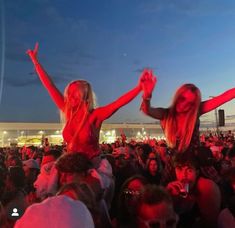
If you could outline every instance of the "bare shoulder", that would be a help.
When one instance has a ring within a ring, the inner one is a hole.
[[[197,182],[197,188],[199,192],[206,192],[217,191],[215,190],[219,189],[216,183],[213,181],[209,179],[201,177],[200,176]]]
[[[97,107],[99,108],[96,108],[91,111],[90,112],[90,116],[89,120],[91,124],[92,123],[96,125],[94,126],[99,126],[103,123],[102,122],[99,117],[100,117],[103,110],[102,111],[102,107]]]

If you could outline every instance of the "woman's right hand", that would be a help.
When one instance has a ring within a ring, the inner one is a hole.
[[[153,90],[154,90],[155,85],[157,81],[157,79],[155,75],[154,75],[152,70],[146,69],[142,72],[142,74],[140,79],[142,90],[143,88],[143,98],[146,99],[146,98],[150,99],[152,95]]]
[[[35,45],[34,50],[28,49],[27,52],[26,52],[33,62],[34,64],[36,60],[37,61],[38,46],[39,47],[38,41]]]

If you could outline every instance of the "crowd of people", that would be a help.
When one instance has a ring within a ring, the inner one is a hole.
[[[73,228],[94,227],[132,228],[175,227],[235,228],[235,141],[233,133],[210,135],[200,134],[200,116],[235,98],[235,88],[230,89],[221,94],[206,101],[202,101],[200,90],[193,84],[183,84],[175,93],[172,103],[168,108],[158,107],[152,107],[150,103],[157,80],[151,69],[145,69],[141,74],[136,86],[111,103],[101,107],[95,107],[95,97],[90,83],[84,80],[78,80],[70,82],[62,94],[49,76],[38,59],[38,43],[34,49],[26,51],[35,68],[37,75],[61,113],[64,126],[62,134],[65,144],[61,146],[50,146],[48,141],[42,149],[32,147],[14,148],[1,148],[0,165],[0,227],[14,227],[18,228],[39,227]],[[130,102],[142,92],[142,101],[140,109],[147,115],[159,120],[166,139],[158,141],[154,139],[143,142],[127,141],[125,137],[111,144],[99,143],[100,131],[103,121],[109,118],[119,109]]]
[[[68,153],[65,146],[48,146],[48,142],[42,147],[0,148],[0,199],[1,203],[0,218],[0,227],[87,227],[206,227],[234,227],[235,207],[235,158],[234,135],[229,132],[221,135],[203,134],[200,138],[200,145],[196,155],[192,156],[188,153],[176,153],[168,147],[165,140],[150,139],[142,142],[132,140],[128,142],[122,138],[111,144],[104,143],[100,144],[101,162],[98,168],[94,168],[92,161],[82,153]],[[19,217],[12,216],[13,209],[18,209]]]

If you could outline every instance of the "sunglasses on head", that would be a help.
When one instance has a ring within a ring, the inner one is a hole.
[[[136,190],[125,189],[123,192],[125,196],[125,197],[130,198],[134,196],[139,196],[140,194],[140,192]]]

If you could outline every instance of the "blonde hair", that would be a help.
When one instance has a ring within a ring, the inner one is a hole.
[[[61,122],[64,123],[71,121],[72,119],[81,108],[83,105],[87,106],[80,122],[80,126],[78,126],[79,131],[86,120],[89,113],[95,108],[96,104],[96,97],[92,89],[91,84],[84,80],[77,80],[69,83],[66,87],[64,91],[64,97],[65,105],[64,109],[60,114],[61,118]],[[77,89],[79,90],[81,94],[81,98],[79,103],[76,107],[76,110],[72,107],[70,102],[69,95],[70,90],[72,85],[77,85]]]
[[[180,87],[177,90],[173,98],[173,100],[171,106],[170,106],[166,117],[162,123],[164,129],[167,142],[170,148],[177,148],[178,152],[182,152],[186,150],[190,144],[192,136],[198,116],[201,100],[201,94],[199,89],[193,84],[185,84]],[[181,94],[188,90],[190,90],[196,97],[195,102],[191,109],[187,112],[185,114],[185,118],[183,123],[179,125],[179,123],[177,126],[177,121],[176,117],[177,117],[176,107],[179,97],[180,99]],[[177,132],[183,132],[183,133],[178,140],[177,136]]]

